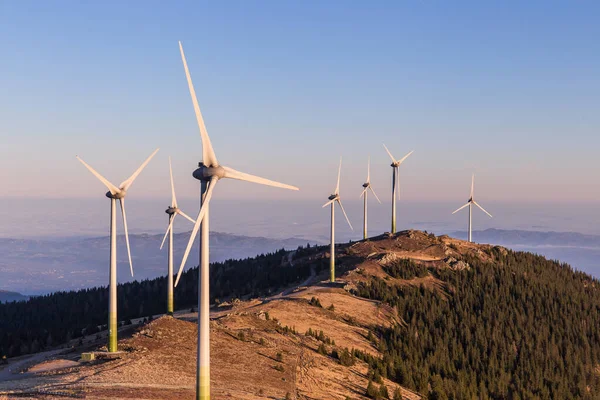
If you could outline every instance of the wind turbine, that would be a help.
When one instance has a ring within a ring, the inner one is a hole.
[[[393,235],[396,231],[396,192],[400,200],[399,177],[399,167],[414,151],[414,150],[409,153],[400,160],[396,160],[388,149],[384,143],[384,147],[390,157],[392,161],[391,167],[393,168],[392,185],[392,215],[391,232]]]
[[[328,198],[329,201],[322,206],[323,208],[329,205],[331,206],[331,217],[330,248],[330,280],[332,283],[335,282],[335,203],[338,203],[351,229],[353,230],[353,228],[342,205],[341,200],[339,193],[340,179],[342,161],[341,157],[338,171],[338,175],[337,184],[334,194],[330,195]]]
[[[158,151],[160,149],[156,149],[128,179],[124,181],[117,187],[110,182],[85,162],[78,156],[75,157],[97,178],[110,190],[105,194],[111,201],[110,231],[109,296],[109,318],[108,327],[109,331],[108,342],[108,352],[115,352],[118,350],[117,341],[117,276],[116,231],[116,200],[119,199],[121,210],[131,275],[133,276],[133,269],[130,248],[124,198],[132,184],[137,177]]]
[[[379,203],[381,204],[381,202],[376,194],[372,188],[370,181],[370,156],[368,162],[368,173],[366,182],[362,186],[364,189],[359,197],[364,197],[364,207],[363,230],[363,239],[367,239],[368,235],[367,234],[367,202],[368,190],[370,189],[373,194]]]
[[[465,208],[469,206],[469,212],[468,235],[468,241],[472,243],[472,206],[474,205],[481,209],[485,213],[491,218],[493,218],[491,214],[489,213],[480,205],[474,200],[474,174],[472,177],[472,182],[470,198],[466,204],[452,213],[455,214]]]
[[[171,204],[165,211],[169,216],[169,224],[166,232],[160,247],[161,250],[168,235],[169,238],[168,255],[167,295],[167,314],[172,316],[174,311],[173,298],[173,225],[175,217],[179,214],[193,223],[197,222],[178,208],[175,192],[173,176],[172,171],[171,158],[169,157],[170,178],[172,199]]]
[[[209,315],[209,205],[214,190],[219,180],[227,178],[294,190],[299,188],[240,172],[222,165],[218,162],[205,126],[204,121],[198,103],[182,46],[179,41],[180,51],[202,141],[202,161],[192,175],[201,182],[201,200],[200,209],[179,269],[175,284],[177,286],[187,259],[200,226],[202,227],[200,235],[200,255],[198,305],[198,344],[196,392],[196,399],[210,399],[210,368]]]

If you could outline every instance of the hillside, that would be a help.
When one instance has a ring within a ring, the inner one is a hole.
[[[28,297],[16,292],[12,292],[3,290],[0,290],[0,303],[5,302],[20,301],[24,301],[28,299]]]
[[[283,399],[288,393],[291,399],[365,399],[369,382],[378,392],[383,384],[392,398],[396,391],[407,399],[597,398],[600,392],[597,369],[600,361],[600,295],[597,281],[564,265],[525,253],[516,253],[500,247],[472,244],[447,237],[439,237],[409,230],[393,236],[383,235],[369,240],[338,246],[339,279],[334,286],[326,283],[326,248],[305,248],[285,254],[280,253],[249,260],[235,268],[229,264],[212,265],[212,273],[227,281],[241,300],[221,296],[211,311],[211,348],[213,399]],[[48,399],[66,394],[91,398],[193,398],[196,332],[193,312],[182,310],[174,318],[162,317],[147,324],[122,327],[120,347],[125,352],[119,360],[78,363],[81,351],[102,347],[105,332],[72,340],[66,349],[45,349],[48,353],[11,359],[8,367],[27,371],[16,379],[6,368],[0,372],[0,395]],[[261,277],[279,271],[292,272],[299,284],[278,291]],[[237,284],[228,274],[233,271],[247,272],[253,264],[256,282],[249,285]],[[192,270],[183,282],[194,283]]]
[[[473,231],[473,238],[478,243],[491,243],[509,248],[516,251],[523,251],[541,255],[551,260],[560,260],[568,263],[577,269],[598,278],[600,277],[600,266],[598,262],[600,255],[600,235],[583,234],[574,232],[536,231],[492,229],[487,229],[482,231]],[[467,232],[452,232],[450,236],[466,240]]]
[[[0,253],[3,257],[0,261],[1,289],[32,294],[48,293],[61,290],[75,290],[107,285],[108,279],[108,264],[109,240],[108,235],[103,237],[58,239],[8,239],[0,238]],[[118,269],[118,282],[126,282],[137,280],[152,279],[165,274],[167,254],[166,246],[161,250],[160,245],[164,235],[130,234],[130,242],[135,274],[134,279],[130,275],[124,236],[119,235],[117,239]],[[301,245],[306,245],[306,240],[297,238],[279,239],[260,237],[252,237],[211,231],[211,260],[215,262],[250,257],[284,248],[294,249]],[[190,232],[183,232],[174,234],[175,254],[180,254],[185,250]],[[191,252],[197,257],[190,257],[190,262],[197,259],[198,249],[196,244]]]

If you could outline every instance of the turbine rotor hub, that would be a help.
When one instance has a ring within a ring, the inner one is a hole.
[[[122,189],[121,188],[121,192],[119,193],[112,194],[110,191],[106,192],[105,196],[111,199],[121,199],[125,197],[126,193],[126,191]]]
[[[165,212],[170,215],[172,215],[176,213],[178,209],[175,207],[169,206],[166,210]]]
[[[207,166],[202,163],[199,163],[199,167],[193,173],[193,178],[203,181],[209,181],[215,177],[219,179],[225,177],[225,170],[222,166],[213,167]]]

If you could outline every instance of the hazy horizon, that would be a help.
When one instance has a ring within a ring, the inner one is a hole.
[[[329,209],[321,207],[327,199],[273,201],[263,200],[243,200],[219,199],[216,197],[211,209],[210,230],[249,236],[261,236],[280,239],[294,237],[327,241],[329,233]],[[103,196],[95,198],[81,199],[31,199],[3,198],[5,206],[0,211],[0,217],[4,222],[0,227],[0,238],[36,238],[90,236],[107,236],[110,202]],[[483,230],[489,228],[600,234],[600,225],[590,224],[591,219],[600,217],[600,207],[595,203],[521,203],[497,202],[479,197],[478,201],[495,217],[491,219],[477,209],[473,212],[474,230]],[[428,201],[400,201],[398,211],[398,229],[415,229],[426,230],[438,234],[466,230],[468,211],[464,210],[452,216],[452,212],[464,203],[465,199],[452,202]],[[128,220],[130,233],[164,233],[168,217],[165,211],[170,199],[138,199],[132,195],[128,200]],[[362,201],[357,198],[361,191],[359,186],[351,193],[342,193],[342,200],[355,231],[351,231],[340,213],[336,213],[336,241],[359,240],[362,234]],[[369,234],[374,235],[389,231],[390,203],[384,201],[380,205],[371,195],[369,205]],[[179,205],[188,215],[196,216],[198,209],[198,200],[191,198],[179,198]],[[182,219],[175,229],[179,232],[190,231],[193,225]],[[117,233],[123,233],[122,223],[118,220]]]

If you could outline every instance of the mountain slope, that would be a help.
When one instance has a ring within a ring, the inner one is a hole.
[[[529,254],[513,252],[497,246],[479,245],[411,230],[393,236],[382,235],[369,240],[338,246],[338,280],[333,286],[326,281],[327,248],[321,247],[274,254],[235,265],[223,264],[213,266],[212,273],[219,274],[244,301],[221,296],[211,313],[211,353],[213,398],[261,399],[269,398],[330,399],[367,399],[367,386],[380,390],[383,384],[391,396],[397,389],[405,398],[460,399],[527,399],[595,399],[600,393],[597,369],[600,361],[600,294],[597,281],[564,265]],[[126,351],[120,360],[90,364],[70,364],[66,370],[64,362],[74,362],[82,350],[103,345],[105,333],[85,337],[57,361],[37,367],[47,372],[33,373],[18,381],[0,382],[0,392],[40,397],[49,388],[100,399],[117,395],[123,398],[193,398],[195,363],[195,314],[183,311],[173,318],[162,318],[140,328],[131,337],[120,340],[121,349]],[[276,283],[261,278],[277,271],[293,272],[300,286],[275,291]],[[246,273],[257,268],[238,282],[233,279],[235,271]],[[194,285],[193,271],[182,279]]]
[[[21,295],[20,293],[7,291],[3,290],[0,290],[0,303],[4,302],[21,301],[26,301],[28,298],[28,296]]]
[[[109,240],[107,236],[94,238],[60,239],[0,239],[0,272],[2,289],[38,294],[62,290],[74,290],[106,285],[108,281],[108,268]],[[301,245],[306,245],[306,240],[294,238],[284,239],[275,239],[260,237],[250,237],[217,232],[211,232],[211,261],[216,262],[249,257],[283,248],[294,249]],[[166,271],[167,248],[159,249],[164,235],[135,234],[130,236],[131,250],[136,280],[150,279],[164,275]],[[128,282],[134,280],[130,275],[124,238],[121,234],[117,239],[118,282]],[[174,234],[174,254],[182,254],[189,238],[189,232]],[[198,258],[198,247],[197,242],[193,247],[189,262],[191,266]]]
[[[479,243],[491,243],[503,246],[518,251],[524,251],[542,255],[548,259],[559,260],[568,263],[578,270],[588,273],[596,278],[600,277],[600,266],[598,262],[600,258],[600,235],[594,235],[571,232],[553,232],[513,230],[488,229],[486,230],[473,232],[474,240]],[[453,232],[450,236],[466,239],[466,232]]]

